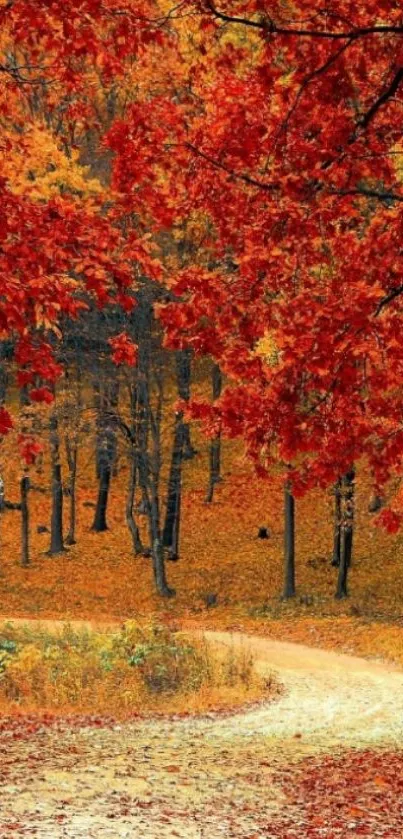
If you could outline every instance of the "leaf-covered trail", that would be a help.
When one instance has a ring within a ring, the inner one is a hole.
[[[401,749],[403,741],[403,673],[393,667],[307,647],[239,634],[206,632],[211,643],[248,645],[261,672],[277,672],[285,690],[274,702],[228,717],[170,720],[141,720],[108,728],[44,728],[21,740],[6,730],[0,734],[1,766],[0,835],[34,835],[39,839],[118,838],[161,839],[178,836],[186,839],[251,838],[312,835],[317,833],[286,833],[281,820],[295,816],[295,824],[302,826],[297,803],[287,798],[278,779],[283,771],[292,772],[295,762],[305,756],[340,752],[349,747]],[[320,836],[355,836],[352,823],[346,832],[329,832],[323,827]],[[373,833],[397,837],[400,833]]]

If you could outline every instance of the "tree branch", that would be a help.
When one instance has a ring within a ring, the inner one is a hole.
[[[243,25],[259,29],[267,32],[271,34],[278,34],[283,36],[300,37],[307,37],[331,40],[347,40],[351,39],[356,40],[359,38],[374,35],[392,34],[403,35],[403,25],[377,25],[335,32],[323,30],[318,30],[299,28],[289,28],[278,26],[271,18],[255,20],[230,15],[220,11],[213,4],[211,0],[207,0],[206,5],[213,15],[225,22]]]
[[[403,202],[403,195],[388,191],[382,192],[375,189],[365,188],[366,187],[358,188],[353,189],[339,190],[331,190],[330,194],[342,197],[347,196],[352,196],[374,198],[381,201],[398,202]]]
[[[375,317],[377,317],[386,305],[387,305],[391,302],[398,297],[403,294],[403,284],[394,289],[386,295],[381,299],[375,312]]]
[[[381,95],[377,99],[362,118],[360,119],[359,124],[360,128],[366,129],[371,120],[372,120],[379,110],[388,100],[394,96],[403,80],[403,66],[396,73],[391,83],[385,92]]]
[[[250,185],[255,186],[263,190],[271,192],[278,190],[279,188],[277,184],[266,183],[253,178],[243,173],[237,173],[229,167],[207,154],[203,152],[191,143],[185,143],[185,146],[197,155],[205,160],[215,167],[224,171],[231,177],[237,180],[240,180]]]

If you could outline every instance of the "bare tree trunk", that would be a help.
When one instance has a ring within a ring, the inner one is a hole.
[[[191,372],[191,363],[192,355],[191,350],[181,350],[176,352],[176,366],[177,374],[178,394],[180,398],[186,402],[189,402],[190,396]],[[187,422],[183,424],[183,459],[191,459],[197,454],[197,450],[192,445],[190,434],[190,424]]]
[[[138,314],[138,333],[137,337],[138,349],[138,376],[136,396],[136,402],[133,412],[135,419],[135,437],[137,445],[137,462],[139,486],[141,490],[143,511],[149,515],[149,501],[147,497],[149,477],[149,460],[148,451],[150,416],[149,409],[150,348],[152,325],[152,310],[149,302],[146,298],[140,300],[137,310]]]
[[[134,506],[136,486],[137,468],[137,455],[135,450],[133,449],[131,453],[130,471],[126,502],[126,521],[132,540],[134,555],[140,555],[144,553],[144,548],[140,536],[139,529],[136,523],[133,512]]]
[[[221,436],[220,432],[211,441],[210,445],[209,462],[209,483],[205,500],[208,504],[213,501],[214,492],[216,484],[221,480]],[[222,388],[222,377],[219,365],[214,364],[212,371],[212,391],[213,401],[215,401],[220,397]]]
[[[77,474],[78,464],[80,425],[83,405],[82,382],[82,358],[78,350],[77,344],[75,347],[75,370],[76,374],[75,383],[75,404],[73,410],[73,416],[74,428],[71,437],[68,431],[66,435],[65,441],[67,461],[69,470],[69,527],[68,534],[65,541],[69,545],[74,545],[76,542],[76,513],[77,509],[76,498]]]
[[[66,448],[66,452],[69,470],[69,529],[65,541],[67,545],[74,545],[76,542],[76,491],[77,467],[78,459],[78,445],[76,440],[72,443],[68,435],[67,435],[65,440]]]
[[[165,522],[163,532],[163,546],[168,549],[168,558],[174,561],[179,558],[179,541],[180,519],[181,495],[183,451],[184,441],[184,432],[183,413],[176,415],[174,438],[168,484],[167,505]]]
[[[353,540],[354,518],[354,492],[355,472],[352,468],[344,477],[343,482],[342,517],[341,532],[340,561],[336,593],[335,594],[336,599],[343,599],[348,597],[348,572],[351,565]]]
[[[108,529],[106,516],[111,476],[111,464],[106,460],[100,464],[100,472],[98,493],[96,506],[93,524],[91,529],[95,532],[103,532]]]
[[[162,456],[161,437],[161,432],[163,397],[163,380],[161,360],[154,349],[153,357],[154,361],[153,369],[156,386],[156,398],[154,408],[151,404],[149,392],[147,388],[147,400],[146,407],[149,420],[150,436],[150,449],[148,476],[147,496],[146,500],[148,508],[154,577],[157,590],[162,597],[171,597],[175,595],[175,590],[168,585],[166,575],[164,550],[161,530],[160,499],[160,481]]]
[[[58,422],[57,417],[53,415],[50,421],[51,468],[52,472],[52,502],[51,525],[51,542],[49,551],[49,555],[53,555],[58,554],[64,551],[63,528],[63,495],[62,476],[60,458],[60,443],[58,429]]]
[[[20,487],[21,522],[21,566],[26,567],[30,564],[29,547],[29,509],[28,498],[30,486],[30,481],[28,475],[21,478]]]
[[[334,516],[334,531],[332,565],[334,567],[340,567],[341,545],[341,524],[342,512],[341,508],[342,504],[342,486],[340,478],[339,478],[335,485],[334,492],[335,501]]]
[[[290,485],[286,483],[284,489],[284,512],[285,516],[284,533],[284,584],[283,599],[288,599],[294,597],[296,592],[295,583],[295,504]]]
[[[119,390],[113,382],[105,388],[100,409],[101,413],[97,438],[97,457],[98,463],[97,472],[99,476],[98,493],[95,513],[92,528],[93,532],[103,532],[107,530],[107,510],[112,473],[117,447],[115,429],[111,420],[111,415],[117,411],[117,402]]]
[[[149,511],[150,533],[152,548],[152,558],[154,578],[157,591],[162,597],[172,597],[176,594],[175,590],[168,585],[166,574],[164,552],[159,523],[159,508],[158,499],[153,492],[149,504]]]

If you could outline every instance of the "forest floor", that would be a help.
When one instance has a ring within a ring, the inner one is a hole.
[[[49,494],[31,492],[31,565],[23,569],[19,563],[20,515],[12,510],[0,515],[0,614],[37,619],[117,621],[151,619],[174,624],[250,632],[348,653],[386,659],[403,664],[403,535],[391,535],[375,525],[368,508],[371,486],[365,468],[358,469],[353,562],[349,583],[350,597],[342,602],[334,600],[337,572],[331,565],[333,518],[333,498],[331,492],[316,490],[296,502],[296,557],[297,597],[288,602],[281,600],[283,569],[283,490],[279,479],[258,480],[237,442],[223,441],[223,481],[218,485],[213,504],[204,503],[208,466],[208,442],[197,436],[198,456],[184,465],[183,515],[179,562],[167,562],[168,579],[178,594],[169,602],[155,594],[150,560],[134,556],[124,514],[125,484],[129,473],[122,453],[119,474],[112,483],[108,512],[108,531],[98,534],[91,531],[96,489],[93,461],[83,462],[78,478],[78,524],[77,543],[59,556],[48,557]],[[16,458],[3,451],[9,499],[15,500],[20,466]],[[269,527],[269,539],[257,539],[259,526]],[[46,489],[46,470],[32,478]],[[142,527],[145,517],[138,515]]]
[[[249,645],[259,672],[275,674],[284,687],[275,700],[230,716],[213,715],[186,719],[149,719],[117,724],[106,721],[44,721],[26,718],[3,720],[0,733],[1,776],[0,837],[26,835],[44,839],[167,839],[174,836],[184,839],[292,839],[330,839],[363,836],[370,838],[401,839],[403,824],[402,796],[403,773],[403,672],[396,667],[290,643],[232,633],[208,632],[208,640],[214,644]]]

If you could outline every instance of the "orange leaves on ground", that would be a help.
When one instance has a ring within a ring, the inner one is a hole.
[[[402,800],[403,788],[403,754],[365,750],[347,753],[338,757],[310,758],[293,767],[286,775],[280,772],[277,780],[281,780],[289,799],[288,814],[271,825],[267,835],[284,839],[290,839],[295,836],[295,828],[298,827],[298,835],[319,839],[324,836],[332,837],[362,836],[371,839],[400,839],[403,828]],[[342,727],[342,709],[340,723]]]
[[[223,441],[223,482],[217,486],[214,503],[204,504],[209,442],[197,436],[193,437],[200,454],[184,466],[183,521],[181,531],[181,555],[178,563],[167,563],[167,573],[178,594],[174,601],[162,602],[155,593],[150,559],[134,557],[124,514],[124,499],[128,477],[127,464],[121,458],[119,476],[113,479],[108,514],[109,530],[101,535],[91,532],[95,498],[94,463],[82,456],[77,499],[78,543],[60,556],[48,557],[49,533],[36,531],[50,525],[50,492],[30,493],[31,531],[31,567],[24,569],[19,565],[20,513],[8,510],[0,516],[2,559],[0,586],[0,615],[100,619],[126,619],[154,613],[165,621],[187,622],[267,633],[279,638],[403,662],[399,617],[403,607],[403,593],[396,581],[402,579],[402,561],[397,538],[374,526],[366,510],[371,486],[362,470],[357,479],[357,527],[355,537],[355,555],[351,576],[351,596],[346,602],[334,602],[336,574],[330,564],[332,541],[332,497],[318,490],[297,502],[297,599],[287,603],[281,603],[283,534],[283,493],[280,479],[257,479],[237,443]],[[20,470],[10,435],[1,446],[7,499],[18,502]],[[259,526],[269,527],[269,539],[262,540],[257,537]],[[146,542],[145,517],[136,514]],[[44,479],[37,473],[32,478],[46,490]],[[29,440],[28,456],[36,441]]]

